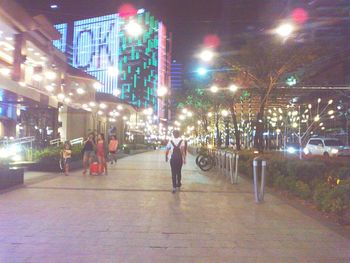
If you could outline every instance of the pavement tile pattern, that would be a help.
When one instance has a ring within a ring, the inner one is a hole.
[[[340,235],[274,196],[266,193],[264,204],[258,205],[254,203],[251,183],[241,179],[238,185],[231,185],[228,181],[217,175],[201,173],[195,166],[193,157],[189,156],[188,162],[183,171],[183,189],[175,194],[171,194],[171,178],[169,164],[164,162],[164,151],[155,151],[120,159],[116,167],[110,167],[109,176],[83,176],[80,170],[67,177],[62,175],[54,176],[28,184],[22,188],[0,194],[0,263],[115,263],[158,263],[177,262],[181,263],[262,262],[318,262],[350,262],[350,240]]]

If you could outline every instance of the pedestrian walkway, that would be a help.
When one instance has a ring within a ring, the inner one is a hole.
[[[155,151],[120,159],[116,168],[110,170],[108,176],[83,176],[81,172],[75,172],[70,176],[53,176],[0,195],[0,263],[102,263],[106,262],[117,263],[158,263],[177,262],[181,263],[228,262],[276,262],[281,263],[294,262],[349,262],[350,248],[350,241],[272,195],[266,194],[265,203],[258,205],[254,203],[250,182],[240,180],[240,185],[234,186],[218,176],[199,173],[191,156],[183,172],[183,190],[175,194],[171,194],[171,178],[169,164],[164,162],[164,152]]]

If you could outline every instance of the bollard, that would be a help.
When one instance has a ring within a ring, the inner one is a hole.
[[[224,155],[222,151],[219,151],[220,166],[220,174],[222,174],[224,170]]]
[[[236,159],[235,157],[235,184],[238,184],[238,170],[239,166],[238,168],[239,160],[239,155],[237,152],[235,155]]]
[[[239,157],[238,153],[234,153],[236,154],[233,154],[232,158],[231,163],[232,170],[230,171],[231,177],[231,183],[234,184],[238,184],[238,163]]]
[[[226,162],[226,171],[225,175],[226,177],[230,176],[231,171],[230,162],[232,157],[232,153],[227,153]]]
[[[255,157],[253,161],[253,166],[254,184],[254,188],[255,202],[258,203],[262,202],[264,199],[265,178],[265,175],[267,163],[266,160],[263,159],[259,157]],[[261,162],[261,176],[260,174],[261,180],[260,184],[260,188],[259,190],[258,183],[259,179],[258,172],[258,166]]]

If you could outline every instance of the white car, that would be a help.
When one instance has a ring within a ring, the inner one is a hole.
[[[329,157],[346,156],[350,156],[350,147],[344,145],[339,139],[331,138],[310,138],[304,150],[305,155],[317,155]]]

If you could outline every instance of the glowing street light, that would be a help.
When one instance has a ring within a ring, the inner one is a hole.
[[[158,88],[157,93],[158,97],[164,97],[168,92],[168,91],[167,87],[161,86],[163,87],[160,87]]]
[[[223,117],[227,117],[229,114],[230,113],[226,110],[222,110],[221,114],[222,114]]]
[[[234,85],[230,85],[229,88],[229,90],[234,93],[238,90],[238,86],[237,86],[233,84]]]
[[[213,93],[217,93],[219,89],[217,86],[213,85],[212,87],[211,85],[210,91]]]
[[[294,26],[290,23],[284,23],[286,24],[281,24],[280,26],[275,29],[276,34],[277,34],[282,37],[286,38],[290,36],[293,32],[295,30]]]
[[[200,55],[199,56],[201,60],[206,61],[204,62],[208,62],[212,60],[214,56],[214,55],[213,51],[212,51],[208,49],[204,50],[200,53]]]
[[[136,37],[140,36],[143,32],[143,27],[142,29],[141,25],[136,22],[132,20],[132,21],[129,22],[125,27],[127,33],[131,36]]]
[[[203,67],[199,67],[197,70],[197,73],[201,76],[205,76],[208,72],[208,70],[207,69]]]
[[[185,120],[186,118],[186,116],[182,115],[180,115],[179,118],[181,120]]]

